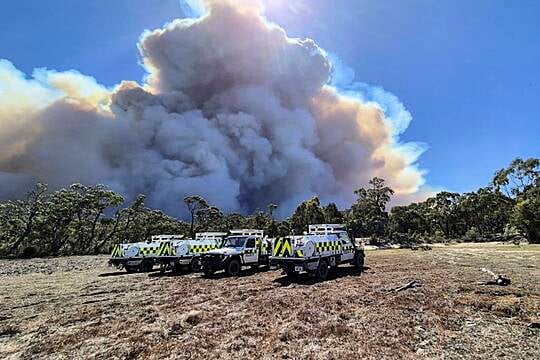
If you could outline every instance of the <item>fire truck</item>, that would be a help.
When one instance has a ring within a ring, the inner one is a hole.
[[[149,241],[125,244],[116,244],[113,248],[109,262],[110,265],[125,269],[128,273],[137,272],[147,272],[152,271],[158,257],[169,255],[172,251],[172,246],[182,241],[183,235],[157,235],[152,237]]]
[[[202,254],[201,259],[203,272],[206,276],[210,276],[220,270],[224,270],[227,275],[232,276],[238,276],[241,272],[243,267],[249,266],[253,268],[257,268],[262,265],[269,265],[269,260],[271,247],[271,243],[268,239],[264,237],[264,232],[261,230],[242,229],[244,230],[231,230],[230,235],[225,239],[222,247],[218,249],[209,251]]]
[[[276,239],[273,244],[272,255],[270,259],[272,264],[278,266],[283,269],[287,276],[294,276],[302,272],[306,272],[317,277],[318,279],[323,280],[327,278],[329,273],[330,268],[334,268],[342,264],[352,264],[360,271],[362,271],[364,264],[365,253],[362,245],[358,244],[351,240],[343,225],[337,224],[317,224],[308,226],[308,232],[303,235],[297,236],[289,236]]]
[[[187,269],[193,272],[198,272],[202,270],[201,257],[206,252],[220,248],[227,233],[215,232],[206,232],[204,233],[197,233],[194,240],[190,239],[171,242],[170,251],[167,253],[162,254],[155,259],[160,266],[160,270],[163,272],[170,270],[174,272],[178,272],[182,270]]]

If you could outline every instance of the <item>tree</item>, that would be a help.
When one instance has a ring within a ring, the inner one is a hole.
[[[511,216],[511,224],[517,228],[532,243],[540,243],[540,184],[536,184],[535,186],[530,187],[519,196]]]
[[[493,185],[496,191],[505,193],[507,197],[512,198],[515,202],[511,215],[510,224],[516,228],[531,241],[535,243],[540,242],[540,223],[539,219],[540,187],[540,159],[536,158],[531,158],[524,160],[520,158],[516,158],[508,167],[500,170],[496,173],[493,181]]]
[[[389,222],[389,217],[386,210],[386,206],[394,193],[392,189],[386,185],[384,180],[376,177],[369,181],[371,187],[367,189],[361,188],[355,191],[358,198],[347,214],[347,219],[348,227],[352,232],[354,236],[369,236],[376,237],[383,236],[387,230]]]
[[[443,191],[437,194],[435,197],[427,199],[426,202],[428,212],[427,214],[428,218],[432,223],[447,239],[453,236],[458,236],[463,234],[464,232],[460,234],[458,231],[462,217],[460,217],[460,211],[459,202],[461,198],[460,194]]]
[[[524,160],[520,158],[516,158],[508,167],[497,171],[492,182],[494,187],[498,191],[503,191],[508,197],[512,197],[514,198],[525,192],[530,187],[537,185],[540,180],[540,159],[536,158],[531,158]]]
[[[409,240],[413,240],[410,237],[427,234],[433,232],[428,219],[428,213],[426,203],[414,203],[407,206],[397,206],[392,208],[390,217],[391,227],[391,232],[393,235],[398,234],[404,235],[405,234],[409,235]]]
[[[514,203],[514,201],[498,191],[494,191],[491,187],[481,188],[475,192],[467,193],[461,196],[459,214],[465,225],[466,230],[473,228],[482,236],[497,234],[502,234],[510,217]]]
[[[199,224],[198,228],[207,231],[224,231],[228,230],[224,226],[224,215],[218,207],[211,206],[199,210],[196,215],[197,223]]]
[[[25,201],[18,202],[17,204],[19,211],[17,218],[21,222],[22,228],[19,235],[8,251],[9,254],[13,254],[24,241],[27,240],[34,229],[35,221],[43,207],[43,200],[48,189],[47,185],[42,183],[37,183],[34,189],[28,193]]]
[[[119,233],[120,237],[118,240],[121,242],[131,243],[138,240],[141,240],[142,234],[142,218],[146,210],[145,205],[145,195],[138,195],[128,208],[123,209],[117,214],[117,218],[123,219],[122,222],[121,229]]]
[[[274,211],[278,208],[278,205],[272,203],[268,205],[268,212],[269,216],[273,219],[274,218],[273,215]]]
[[[325,223],[330,224],[339,224],[343,223],[343,217],[342,213],[338,210],[337,205],[334,203],[330,203],[325,207],[323,209]]]
[[[70,232],[72,224],[76,218],[77,212],[81,211],[81,207],[84,206],[83,196],[78,190],[79,184],[74,184],[67,188],[61,189],[52,194],[46,208],[44,228],[45,238],[50,241],[49,250],[50,254],[54,255],[58,255],[60,251],[70,238]]]
[[[98,236],[98,225],[103,218],[106,209],[120,206],[124,201],[123,197],[102,185],[97,185],[93,187],[88,187],[81,184],[73,184],[70,189],[79,193],[81,197],[78,205],[73,224],[77,242],[72,245],[74,254],[83,254],[88,252],[88,250],[96,245],[96,239]]]
[[[237,229],[244,228],[245,226],[245,217],[242,215],[238,213],[234,213],[230,214],[224,215],[223,222],[223,230],[226,231],[230,229]]]
[[[290,227],[292,231],[296,234],[301,234],[307,230],[308,225],[313,224],[317,224],[324,223],[325,218],[322,210],[320,207],[320,201],[318,197],[313,197],[312,199],[305,201],[298,206],[295,212],[292,216],[290,220]]]
[[[275,204],[269,204],[268,207],[268,214],[271,220],[270,224],[266,230],[266,233],[269,237],[273,238],[277,236],[278,232],[278,226],[274,218],[274,211],[279,207]]]
[[[209,206],[208,202],[200,196],[196,195],[191,195],[193,196],[188,196],[184,198],[184,202],[188,209],[190,216],[190,237],[195,239],[195,231],[194,227],[197,213],[203,210],[206,210]]]

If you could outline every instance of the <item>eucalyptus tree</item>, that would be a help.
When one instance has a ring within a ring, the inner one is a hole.
[[[190,215],[190,235],[193,239],[195,236],[195,223],[198,213],[202,211],[207,210],[209,207],[207,200],[200,196],[196,195],[192,195],[184,198],[184,202],[187,208]]]

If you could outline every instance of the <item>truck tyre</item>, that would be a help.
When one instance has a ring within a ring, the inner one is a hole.
[[[361,272],[363,271],[364,265],[364,253],[360,251],[359,251],[355,253],[353,260],[353,264],[356,269],[357,270]]]
[[[126,272],[129,273],[133,273],[137,271],[137,267],[136,266],[132,266],[126,265],[125,268]]]
[[[215,271],[208,266],[203,266],[202,269],[203,272],[206,277],[210,277],[214,275]]]
[[[240,273],[241,269],[241,265],[239,260],[237,259],[232,259],[227,263],[226,268],[226,274],[230,276],[238,276]]]
[[[139,266],[140,273],[141,272],[151,272],[153,269],[153,264],[152,260],[143,260]]]
[[[190,264],[190,271],[193,272],[200,272],[202,269],[202,265],[200,259],[193,259]]]
[[[297,274],[294,269],[294,266],[286,266],[284,269],[285,273],[288,278],[294,278]]]
[[[316,270],[316,275],[317,279],[322,280],[328,279],[327,278],[329,273],[329,269],[328,264],[326,260],[321,260]]]
[[[182,273],[183,268],[182,267],[179,263],[175,263],[172,267],[172,271],[174,274],[178,274]]]

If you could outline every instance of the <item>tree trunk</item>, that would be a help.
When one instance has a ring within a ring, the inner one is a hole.
[[[32,230],[33,226],[33,221],[35,217],[36,213],[31,213],[28,220],[24,231],[19,237],[15,243],[10,247],[9,254],[13,254],[13,253],[26,239],[30,234]]]

